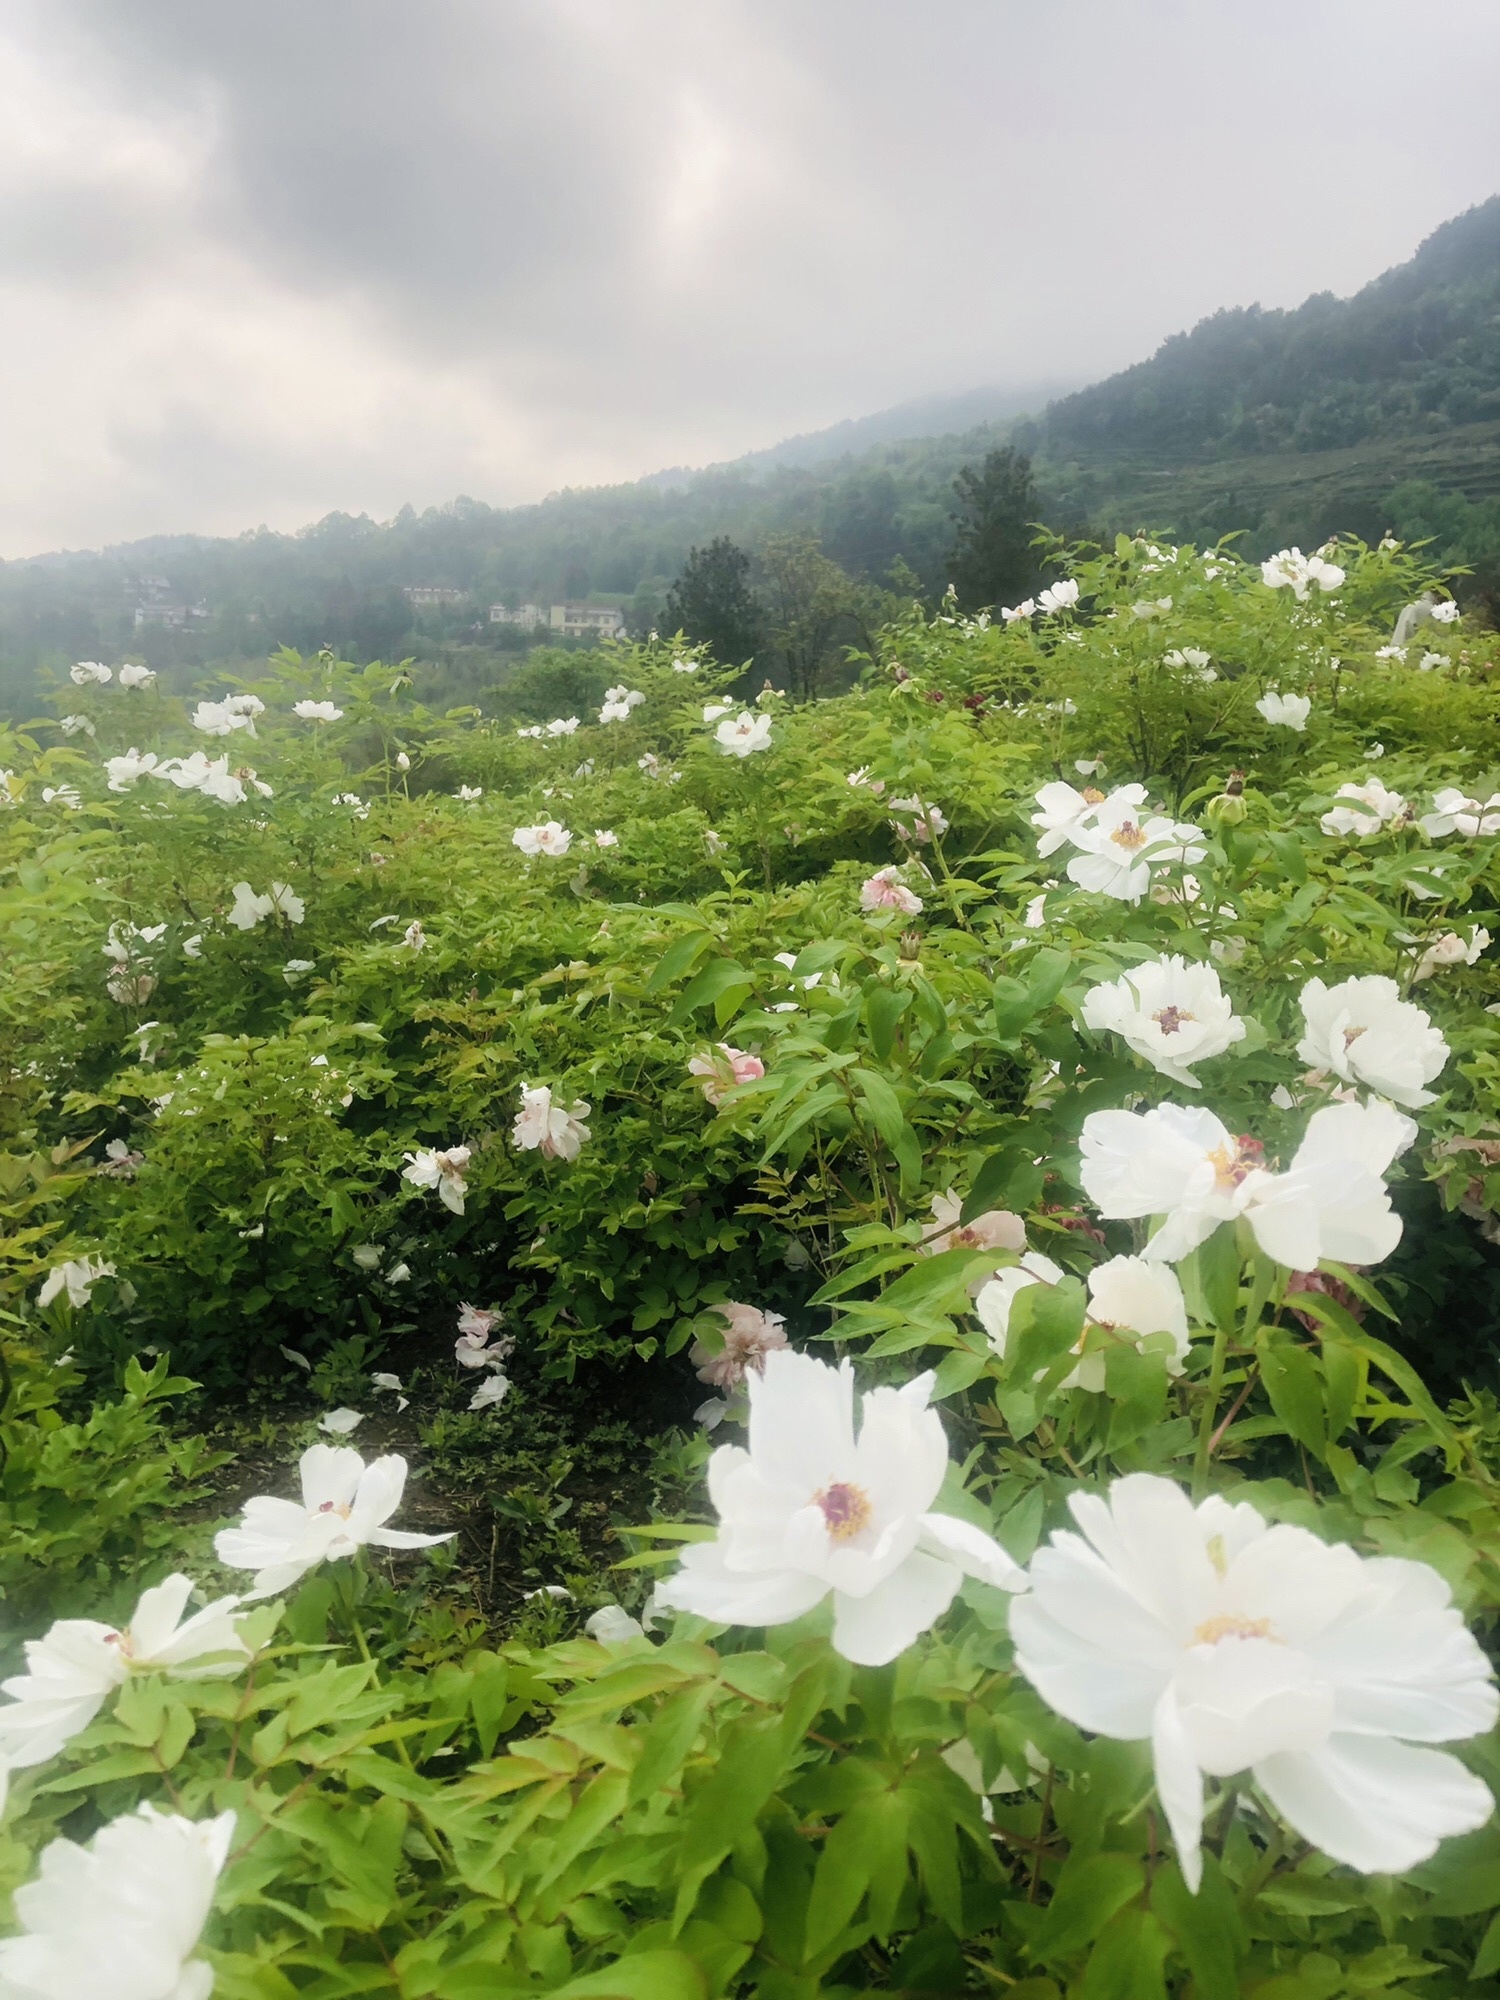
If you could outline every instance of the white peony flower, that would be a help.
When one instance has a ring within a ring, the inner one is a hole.
[[[1286,728],[1298,733],[1305,731],[1311,707],[1310,697],[1282,694],[1274,690],[1267,690],[1253,706],[1269,725]]]
[[[72,1619],[55,1622],[43,1638],[25,1643],[26,1671],[0,1684],[10,1701],[0,1705],[0,1802],[7,1770],[47,1763],[92,1721],[111,1693],[134,1674],[166,1672],[186,1679],[236,1674],[251,1654],[232,1621],[241,1599],[231,1596],[213,1602],[183,1622],[182,1615],[195,1586],[187,1576],[175,1574],[142,1595],[127,1627],[121,1630],[93,1620]]]
[[[511,1384],[501,1372],[491,1374],[476,1387],[468,1407],[470,1411],[477,1411],[498,1406],[508,1394]]]
[[[1417,1136],[1416,1124],[1390,1105],[1377,1100],[1364,1104],[1343,1101],[1322,1107],[1310,1118],[1303,1140],[1286,1171],[1268,1175],[1253,1188],[1246,1215],[1259,1246],[1273,1261],[1292,1271],[1312,1271],[1325,1259],[1353,1265],[1377,1264],[1393,1252],[1402,1235],[1402,1221],[1392,1211],[1382,1175]]]
[[[622,701],[618,702],[606,701],[599,710],[599,722],[603,725],[628,719],[631,712],[629,705]]]
[[[1124,787],[1094,809],[1090,822],[1076,828],[1070,837],[1078,851],[1069,862],[1066,873],[1079,887],[1123,901],[1138,902],[1150,887],[1152,866],[1176,862],[1190,865],[1204,858],[1201,829],[1157,816],[1140,820],[1135,803],[1126,796],[1140,788]]]
[[[1026,1244],[1025,1226],[1021,1217],[1008,1210],[987,1210],[966,1223],[961,1221],[963,1202],[952,1187],[931,1197],[930,1207],[934,1233],[923,1237],[921,1248],[928,1254],[936,1254],[951,1249],[1024,1251]]]
[[[1032,813],[1032,825],[1041,829],[1035,846],[1039,859],[1055,853],[1061,846],[1076,845],[1076,836],[1094,822],[1094,815],[1107,802],[1103,792],[1081,792],[1076,787],[1060,781],[1044,785],[1036,794],[1036,803],[1042,810]],[[1107,796],[1125,806],[1140,806],[1146,799],[1146,786],[1142,784],[1123,784]]]
[[[585,1121],[592,1109],[587,1101],[577,1099],[569,1109],[554,1101],[550,1085],[530,1086],[521,1084],[521,1108],[513,1122],[513,1144],[520,1150],[539,1150],[543,1157],[559,1158],[571,1162],[577,1159],[583,1143],[591,1136]]]
[[[69,678],[75,685],[107,685],[113,678],[112,669],[106,665],[97,662],[82,661],[73,664],[69,670]]]
[[[1440,838],[1456,831],[1470,838],[1500,832],[1500,793],[1495,793],[1483,801],[1468,796],[1455,787],[1448,787],[1434,794],[1433,810],[1419,820],[1420,827],[1430,838]]]
[[[1014,607],[1000,607],[1000,614],[1004,624],[1009,625],[1030,619],[1037,610],[1036,599],[1026,598]]]
[[[1425,979],[1442,967],[1460,964],[1473,965],[1491,942],[1491,934],[1484,927],[1475,927],[1467,941],[1455,932],[1448,932],[1433,941],[1422,951],[1412,975],[1413,983]]]
[[[1074,579],[1065,578],[1040,592],[1036,603],[1043,615],[1050,616],[1073,607],[1078,603],[1080,592],[1078,583]]]
[[[454,796],[460,802],[471,803],[482,799],[484,795],[483,788],[461,784]]]
[[[364,1414],[348,1407],[339,1407],[318,1418],[318,1428],[331,1435],[341,1437],[350,1435],[364,1420]]]
[[[293,714],[302,719],[330,723],[343,719],[344,711],[330,701],[317,701],[306,699],[293,703]]]
[[[344,1560],[364,1545],[401,1550],[433,1546],[454,1538],[452,1533],[426,1535],[388,1529],[385,1525],[400,1505],[408,1469],[402,1456],[386,1456],[367,1465],[356,1450],[317,1443],[300,1457],[301,1502],[260,1495],[245,1503],[240,1526],[224,1530],[215,1537],[215,1551],[224,1566],[256,1571],[248,1598],[266,1597],[287,1588],[324,1560]]]
[[[55,787],[43,787],[41,795],[44,804],[57,803],[70,811],[79,811],[82,806],[82,796],[77,787],[69,784],[63,784]]]
[[[442,1150],[429,1148],[403,1154],[403,1159],[409,1163],[403,1169],[401,1178],[420,1189],[435,1189],[444,1205],[457,1215],[463,1215],[466,1189],[466,1172],[471,1156],[471,1148],[460,1144]]]
[[[541,855],[560,858],[568,854],[572,837],[571,833],[554,819],[533,825],[516,827],[512,835],[512,844],[529,857]]]
[[[1459,621],[1461,614],[1460,609],[1454,600],[1442,600],[1432,606],[1430,615],[1433,621],[1445,625],[1454,625]]]
[[[1345,570],[1317,555],[1305,558],[1298,548],[1290,548],[1282,551],[1261,565],[1263,580],[1269,588],[1289,587],[1300,602],[1307,599],[1310,587],[1315,584],[1323,593],[1333,592],[1345,582]]]
[[[617,834],[611,830],[601,829],[596,829],[593,836],[594,845],[600,849],[609,849],[618,847],[619,843]]]
[[[722,752],[742,759],[756,752],[770,748],[772,721],[769,714],[752,715],[745,711],[735,720],[725,719],[719,722],[715,732],[715,738]]]
[[[1378,974],[1349,978],[1330,988],[1317,976],[1306,983],[1299,998],[1306,1030],[1297,1047],[1298,1057],[1315,1069],[1330,1071],[1347,1083],[1361,1085],[1410,1109],[1433,1103],[1435,1094],[1424,1087],[1440,1074],[1450,1055],[1449,1046],[1423,1010],[1402,999],[1396,981]]]
[[[1454,1757],[1422,1746],[1483,1734],[1496,1720],[1497,1699],[1487,1659],[1465,1628],[1442,1578],[1426,1564],[1389,1557],[1365,1558],[1292,1525],[1270,1525],[1251,1507],[1212,1496],[1196,1507],[1173,1482],[1146,1473],[1116,1480],[1106,1497],[1077,1493],[1069,1504],[1081,1534],[1056,1532],[1030,1564],[1031,1592],[1010,1608],[1018,1667],[1052,1706],[1076,1726],[1105,1737],[1152,1743],[1158,1790],[1190,1889],[1200,1884],[1204,1776],[1229,1777],[1245,1770],[1295,1832],[1336,1860],[1369,1873],[1401,1873],[1433,1855],[1440,1840],[1484,1825],[1494,1805],[1487,1788]]]
[[[252,714],[241,708],[232,707],[228,701],[218,702],[202,701],[196,707],[190,719],[194,727],[203,733],[215,736],[227,736],[239,730],[245,730],[253,736],[256,732]]]
[[[126,663],[119,668],[118,683],[124,689],[131,690],[147,688],[156,682],[157,676],[155,671],[141,664]]]
[[[1406,799],[1400,794],[1390,790],[1379,779],[1373,778],[1361,785],[1346,783],[1339,788],[1336,797],[1352,801],[1348,806],[1336,806],[1323,814],[1320,823],[1322,831],[1329,836],[1369,836],[1406,817],[1409,809]]]
[[[142,753],[133,747],[122,755],[106,759],[105,766],[109,789],[114,792],[124,792],[132,788],[141,777],[154,773],[159,762],[155,753]]]
[[[1220,1054],[1246,1036],[1245,1023],[1233,1014],[1232,1003],[1223,992],[1216,971],[1174,955],[1144,962],[1113,982],[1098,984],[1085,995],[1081,1012],[1084,1025],[1096,1031],[1114,1032],[1162,1073],[1192,1088],[1200,1087],[1190,1065]]]
[[[58,727],[65,738],[70,738],[79,733],[84,733],[92,737],[96,735],[96,727],[91,718],[81,714],[70,714],[60,718]]]
[[[403,946],[415,952],[425,949],[428,941],[421,920],[413,920],[404,933],[401,940]]]
[[[696,673],[699,669],[699,663],[681,658],[674,658],[672,662],[672,670],[677,673],[684,674]]]
[[[1394,1250],[1402,1231],[1381,1175],[1416,1134],[1413,1123],[1384,1103],[1329,1105],[1313,1115],[1297,1153],[1285,1173],[1272,1173],[1264,1167],[1264,1147],[1251,1137],[1232,1135],[1209,1110],[1165,1104],[1143,1113],[1115,1110],[1089,1114],[1082,1128],[1080,1181],[1094,1206],[1108,1219],[1164,1218],[1145,1248],[1153,1259],[1176,1263],[1212,1235],[1220,1223],[1245,1217],[1265,1255],[1293,1270],[1313,1270],[1323,1258],[1362,1265],[1380,1262]]]
[[[86,1255],[80,1259],[69,1260],[51,1270],[39,1290],[37,1304],[44,1308],[65,1291],[70,1307],[79,1308],[88,1303],[92,1286],[104,1277],[117,1275],[115,1264]]]
[[[680,1571],[657,1590],[660,1603],[724,1624],[775,1625],[797,1618],[833,1594],[833,1646],[855,1664],[881,1665],[895,1658],[942,1615],[967,1575],[1012,1591],[1024,1585],[1023,1573],[989,1536],[959,1519],[933,1510],[950,1460],[941,1420],[928,1406],[934,1378],[928,1373],[898,1389],[883,1387],[866,1392],[856,1437],[853,1370],[848,1360],[837,1368],[786,1348],[766,1353],[761,1371],[747,1374],[749,1447],[721,1446],[709,1460],[709,1491],[720,1520],[716,1539],[688,1547]]]
[[[580,725],[580,718],[575,716],[564,719],[560,718],[549,721],[546,726],[546,736],[551,737],[562,737],[576,732]]]
[[[17,2000],[191,2000],[208,2000],[215,1982],[212,1968],[191,1956],[211,1909],[216,1881],[228,1856],[236,1825],[233,1810],[199,1823],[144,1805],[103,1825],[87,1848],[58,1837],[42,1850],[36,1879],[15,1891],[14,1908],[22,1933],[0,1942],[0,1992]]]
[[[1177,1276],[1167,1265],[1146,1258],[1118,1256],[1093,1270],[1088,1277],[1089,1310],[1075,1351],[1080,1353],[1079,1362],[1059,1386],[1102,1393],[1106,1382],[1106,1356],[1103,1349],[1082,1353],[1090,1328],[1107,1328],[1111,1333],[1126,1336],[1136,1345],[1150,1335],[1165,1333],[1173,1338],[1167,1366],[1172,1374],[1180,1374],[1190,1346],[1185,1302]],[[995,1352],[1002,1357],[1006,1352],[1010,1311],[1017,1293],[1036,1283],[1057,1284],[1066,1274],[1042,1253],[1026,1252],[1017,1265],[1000,1271],[979,1290],[974,1307]]]
[[[875,873],[863,883],[860,893],[860,907],[867,915],[892,910],[905,914],[918,914],[924,907],[922,899],[900,882],[898,869],[893,864]]]
[[[1168,652],[1164,657],[1164,665],[1188,671],[1193,677],[1206,684],[1216,681],[1218,677],[1211,665],[1211,655],[1201,648],[1186,647]]]

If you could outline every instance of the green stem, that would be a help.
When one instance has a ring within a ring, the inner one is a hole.
[[[1198,1438],[1193,1471],[1193,1494],[1196,1501],[1206,1496],[1211,1446],[1225,1372],[1228,1336],[1225,1328],[1219,1327],[1215,1330],[1206,1400],[1200,1416]]]

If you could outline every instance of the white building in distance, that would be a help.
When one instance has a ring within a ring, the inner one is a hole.
[[[549,628],[567,637],[617,637],[623,633],[625,626],[624,614],[619,606],[601,606],[577,604],[563,604],[550,607]]]
[[[489,609],[489,623],[529,628],[549,625],[549,614],[544,608],[531,604],[524,604],[513,610],[502,604],[492,604]]]
[[[405,586],[402,592],[414,609],[435,608],[462,602],[466,594],[459,589],[439,586]]]

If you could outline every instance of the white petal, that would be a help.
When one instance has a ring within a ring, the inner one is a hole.
[[[1254,1778],[1292,1828],[1330,1857],[1368,1873],[1406,1871],[1431,1856],[1443,1838],[1476,1830],[1490,1818],[1494,1802],[1486,1786],[1449,1753],[1411,1746],[1388,1738],[1335,1735],[1320,1750],[1287,1753],[1265,1759],[1254,1767]]]
[[[962,1581],[963,1572],[956,1566],[917,1550],[875,1590],[858,1599],[836,1592],[834,1598],[835,1617],[832,1639],[835,1650],[855,1664],[877,1666],[895,1659],[948,1608]]]
[[[967,1575],[1012,1592],[1025,1591],[1029,1581],[1024,1570],[987,1534],[963,1520],[942,1513],[926,1513],[919,1523],[928,1552],[959,1566]]]
[[[1197,1894],[1202,1878],[1201,1840],[1203,1816],[1203,1780],[1182,1724],[1173,1689],[1164,1691],[1153,1719],[1152,1742],[1157,1791],[1172,1834],[1184,1880],[1192,1893]]]

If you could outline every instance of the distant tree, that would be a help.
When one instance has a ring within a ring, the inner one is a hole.
[[[682,570],[668,593],[662,613],[662,629],[669,633],[681,632],[692,642],[708,645],[718,663],[735,666],[751,659],[761,641],[765,616],[750,584],[751,562],[749,556],[726,536],[718,536],[704,548],[692,547]]]
[[[893,612],[895,600],[877,588],[858,583],[822,552],[818,535],[787,532],[766,537],[759,554],[769,604],[771,648],[786,684],[799,696],[809,700],[830,682],[850,646],[872,652],[875,631]]]
[[[958,529],[946,568],[963,606],[970,610],[1023,598],[1036,577],[1036,564],[1030,544],[1038,508],[1030,459],[1010,446],[989,452],[979,466],[963,466],[953,483],[961,508],[952,516]]]

